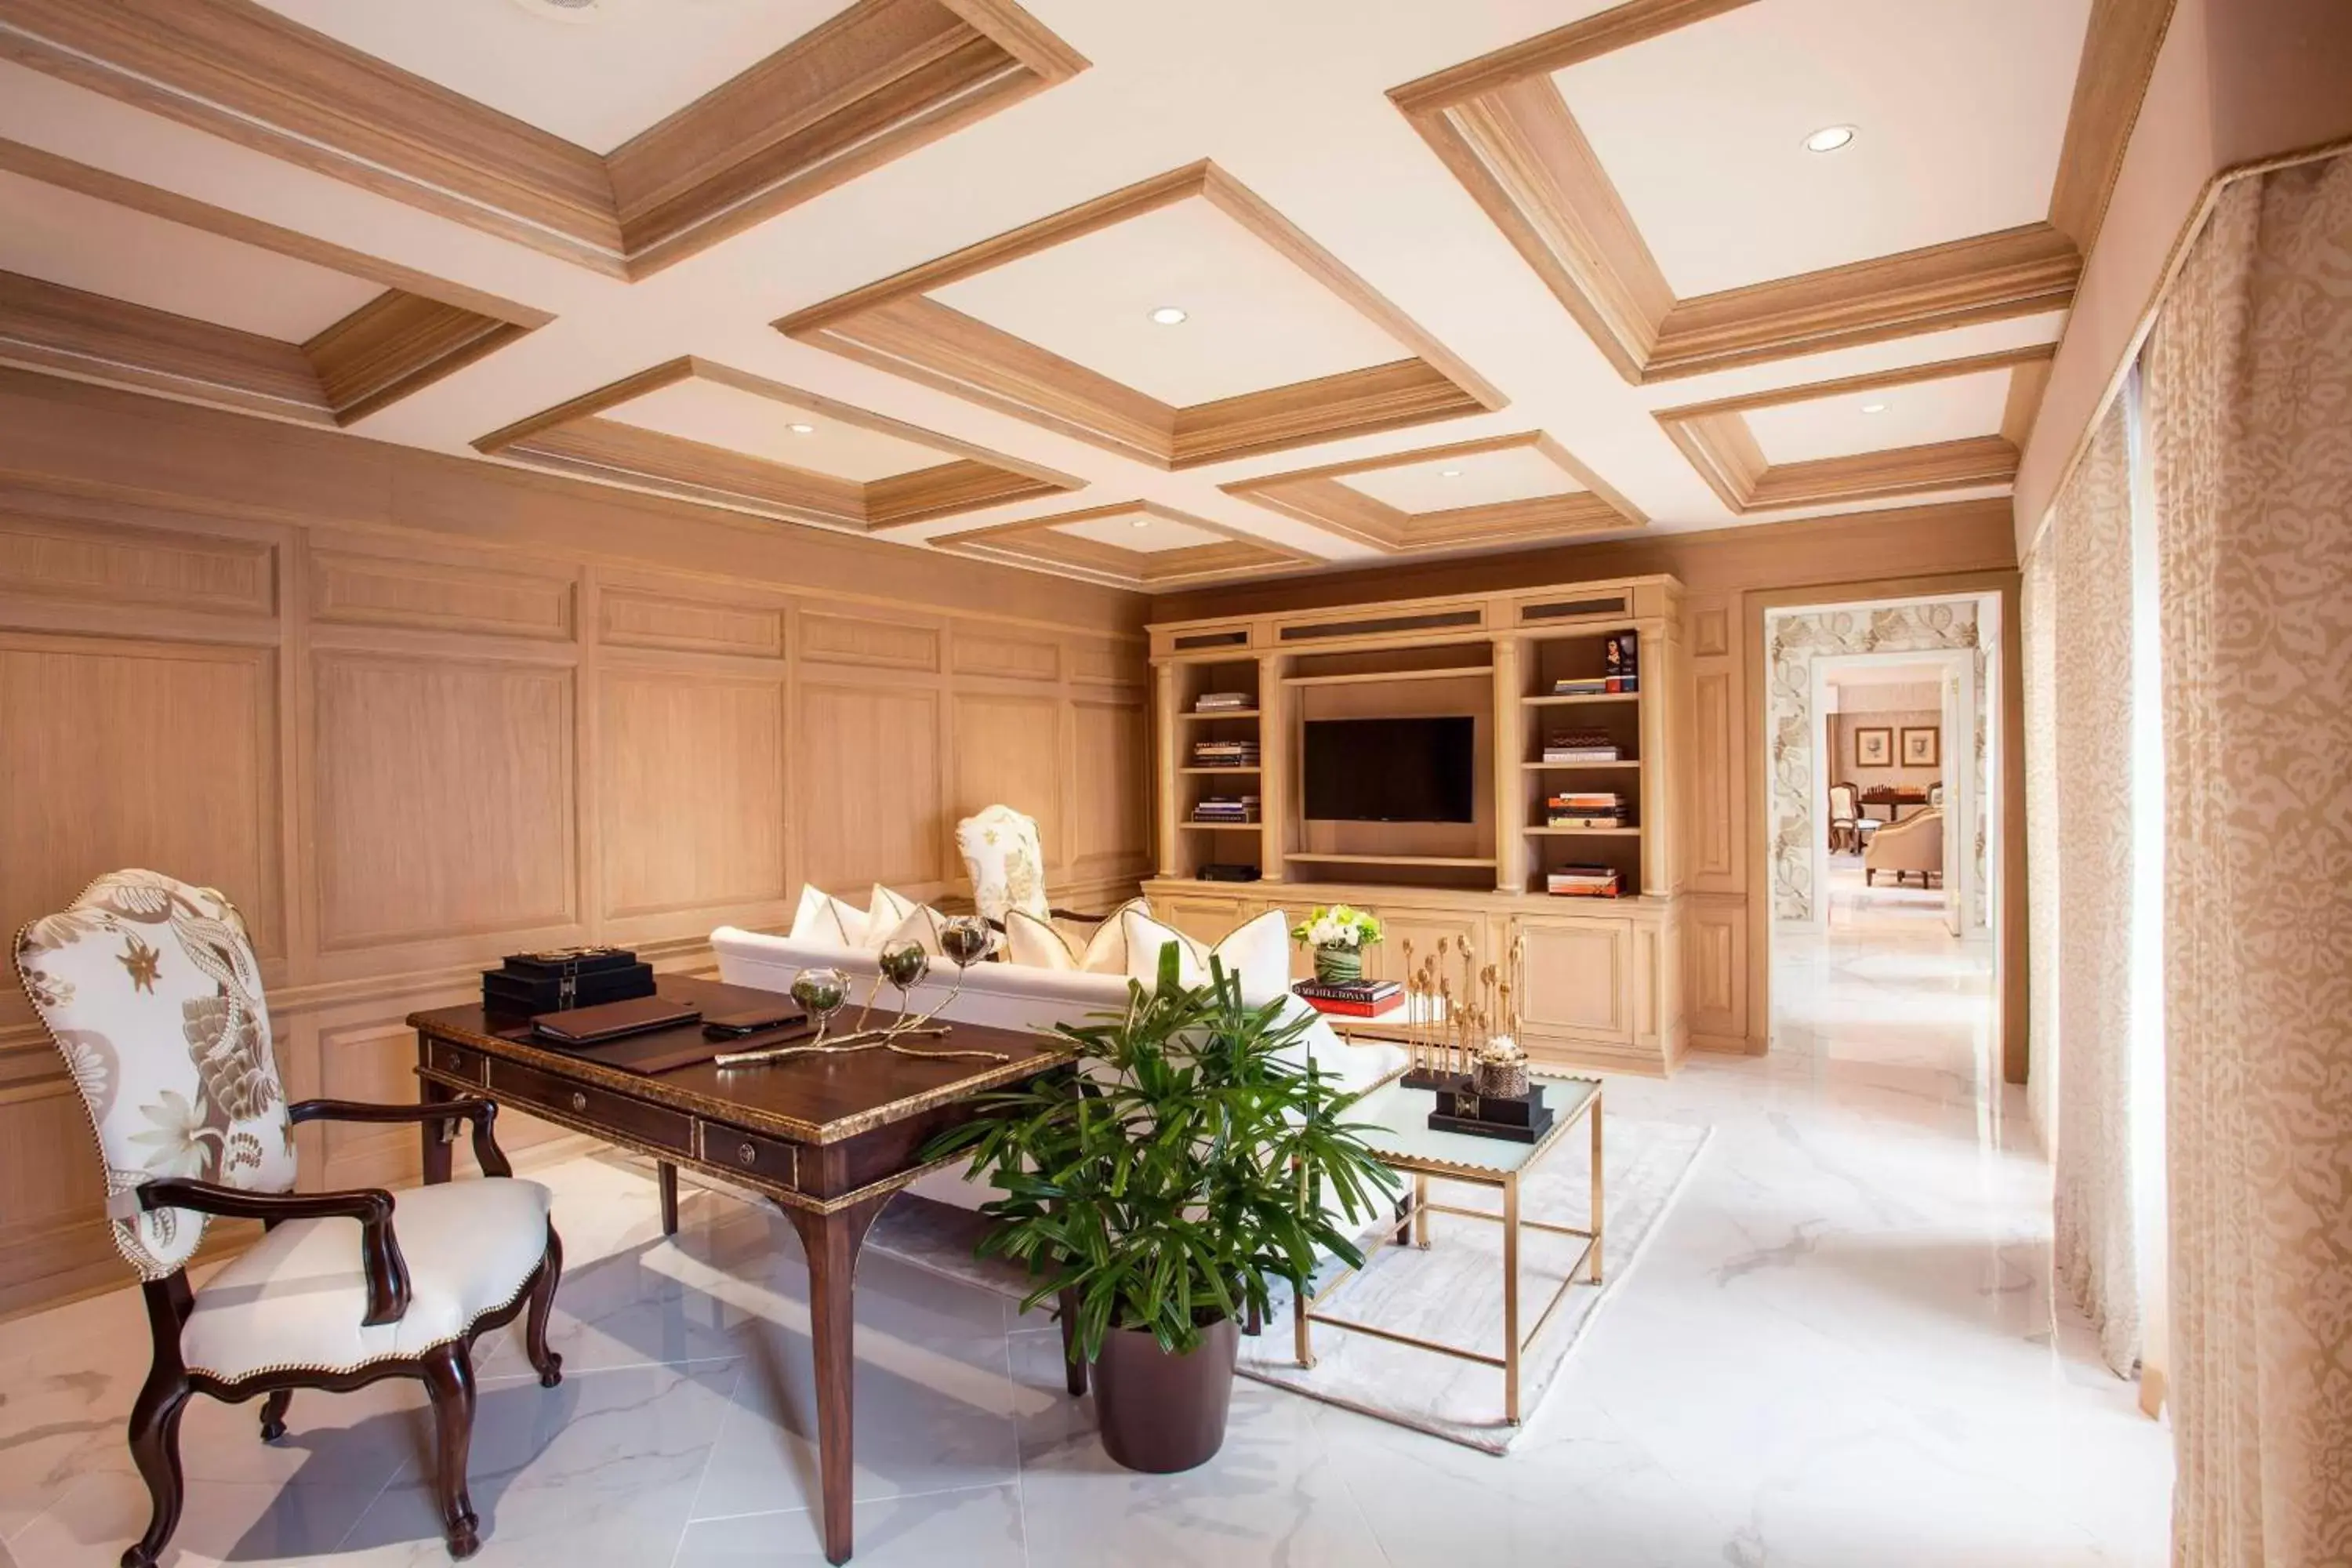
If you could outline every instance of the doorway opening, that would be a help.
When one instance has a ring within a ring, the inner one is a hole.
[[[1954,1073],[1995,1087],[2002,1076],[1994,929],[2001,901],[2003,751],[2015,741],[2001,731],[2001,596],[1992,591],[1769,608],[1763,612],[1765,810],[1774,1049],[1809,1043],[1827,1056]]]

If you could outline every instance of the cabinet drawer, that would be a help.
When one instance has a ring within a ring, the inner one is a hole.
[[[542,1108],[588,1130],[608,1129],[619,1138],[683,1153],[692,1153],[692,1119],[688,1115],[592,1086],[572,1083],[534,1068],[495,1058],[488,1063],[488,1086],[494,1096],[526,1108]]]
[[[423,1065],[436,1072],[479,1085],[487,1083],[486,1059],[481,1054],[467,1047],[437,1039],[428,1040],[422,1060]]]
[[[699,1122],[698,1128],[701,1160],[708,1165],[783,1185],[797,1187],[798,1145],[718,1123]]]

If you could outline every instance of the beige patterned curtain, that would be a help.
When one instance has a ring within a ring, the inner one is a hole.
[[[2352,157],[2242,179],[2226,189],[2158,317],[2143,362],[2161,566],[2168,858],[2166,929],[2168,1169],[2171,1201],[2171,1406],[2176,1433],[2175,1562],[2186,1568],[2300,1568],[2352,1563]]]
[[[2061,1049],[2057,1028],[2059,885],[2062,838],[2058,819],[2054,672],[2056,608],[2052,594],[2053,550],[2044,547],[2031,552],[2023,565],[2021,596],[2023,710],[2022,754],[2026,789],[2025,828],[2027,848],[2029,1009],[2029,1111],[2046,1152],[2055,1161],[2058,1137],[2056,1090]]]
[[[2130,1375],[2140,1353],[2140,1299],[2134,1226],[2131,1135],[2131,472],[2124,409],[2118,400],[2095,432],[2088,452],[2061,493],[2037,557],[2047,556],[2052,658],[2055,817],[2042,826],[2060,837],[2052,853],[2056,894],[2055,948],[2056,1121],[2059,1133],[2053,1152],[2055,1256],[2059,1274],[2098,1332],[2104,1359],[2118,1374]]]

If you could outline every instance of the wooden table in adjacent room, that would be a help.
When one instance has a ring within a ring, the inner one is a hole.
[[[859,1247],[882,1205],[911,1181],[945,1163],[923,1161],[919,1151],[940,1131],[971,1117],[977,1094],[1068,1068],[1074,1054],[1049,1037],[958,1022],[947,1035],[913,1038],[909,1048],[995,1052],[1003,1061],[947,1057],[926,1059],[881,1048],[726,1068],[707,1060],[646,1074],[596,1060],[604,1046],[562,1051],[531,1038],[529,1022],[473,1005],[417,1013],[407,1021],[418,1033],[420,1098],[426,1103],[482,1097],[651,1157],[662,1166],[665,1231],[675,1230],[675,1170],[679,1164],[709,1172],[771,1198],[794,1226],[806,1255],[816,1392],[824,1552],[831,1563],[852,1555],[853,1280]],[[662,996],[699,1005],[707,1016],[775,1004],[773,994],[667,975],[657,982]],[[447,1181],[453,1145],[443,1122],[425,1126],[425,1181]],[[630,1037],[636,1056],[663,1042],[688,1048],[702,1037],[698,1024]],[[1072,1369],[1071,1391],[1083,1392],[1083,1368]],[[877,1011],[870,1023],[885,1024],[897,1016]]]

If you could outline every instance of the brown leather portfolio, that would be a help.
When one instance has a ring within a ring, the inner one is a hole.
[[[531,1021],[535,1034],[562,1044],[576,1046],[612,1040],[650,1031],[693,1024],[699,1020],[702,1010],[692,1005],[656,995],[625,1000],[535,1016]]]

